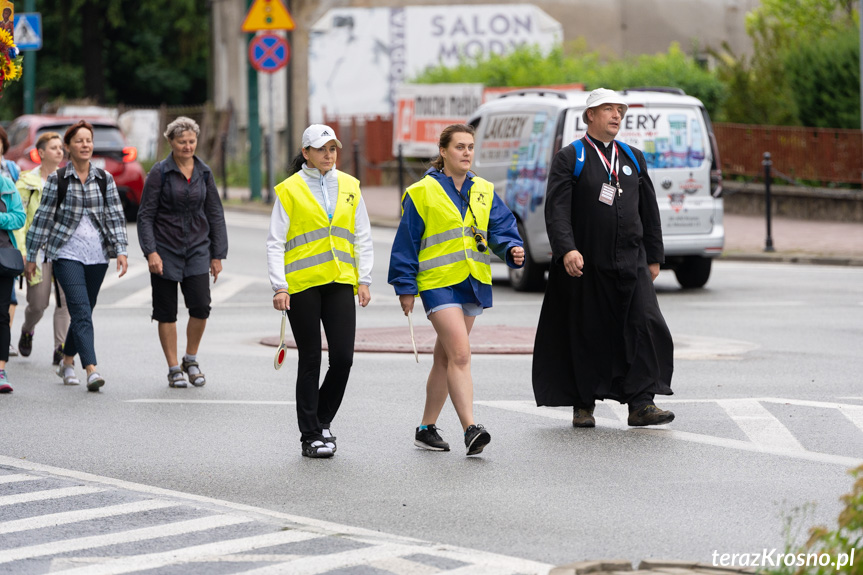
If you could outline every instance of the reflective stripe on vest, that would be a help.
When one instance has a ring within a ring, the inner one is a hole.
[[[358,267],[355,244],[355,219],[356,207],[361,197],[358,180],[337,170],[338,193],[332,222],[328,217],[324,209],[311,193],[308,186],[298,172],[276,186],[275,191],[289,218],[289,228],[287,232],[284,261],[289,293],[293,294],[315,286],[334,282],[353,285],[355,290],[358,283]]]
[[[427,176],[406,190],[424,223],[425,227],[418,256],[419,266],[417,281],[419,291],[455,285],[472,276],[483,283],[491,284],[490,252],[478,252],[471,227],[474,223],[473,214],[468,209],[464,218],[443,188],[434,178]],[[474,177],[469,200],[477,220],[475,229],[486,237],[494,191],[491,183],[479,177]]]

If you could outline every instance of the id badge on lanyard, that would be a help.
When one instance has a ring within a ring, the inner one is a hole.
[[[614,200],[614,192],[617,191],[619,197],[623,194],[617,174],[619,167],[619,158],[618,149],[616,143],[612,142],[611,160],[609,161],[593,142],[590,138],[585,138],[588,142],[595,150],[607,172],[609,181],[602,184],[599,197],[599,201],[607,205],[612,205]]]

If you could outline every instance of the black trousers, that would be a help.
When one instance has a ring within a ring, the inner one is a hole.
[[[311,440],[322,439],[321,430],[332,422],[342,401],[352,365],[356,325],[356,311],[352,285],[331,283],[321,286],[313,287],[291,295],[288,316],[299,355],[296,389],[296,407],[301,440]],[[328,344],[329,366],[323,382],[319,387],[322,354],[321,323],[324,329]]]
[[[8,361],[9,357],[9,349],[11,338],[9,308],[14,288],[14,282],[18,279],[11,277],[0,277],[0,360],[4,361]],[[6,233],[3,229],[0,233]]]

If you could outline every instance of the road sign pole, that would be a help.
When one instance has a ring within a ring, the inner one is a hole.
[[[267,197],[268,203],[273,201],[272,197],[275,185],[274,158],[275,151],[274,142],[274,125],[273,82],[273,74],[268,74],[268,95],[269,123],[267,131],[268,144],[267,165],[268,182]]]
[[[252,200],[258,200],[261,196],[261,166],[260,162],[261,150],[261,136],[258,105],[258,72],[249,64],[248,71],[248,134],[250,146],[249,151],[249,183]],[[255,34],[248,34],[249,44],[253,41]],[[248,4],[252,5],[252,0],[248,0]]]
[[[33,50],[24,55],[23,69],[24,95],[24,101],[23,110],[25,114],[34,114],[36,66],[36,59],[37,51]],[[25,12],[36,12],[35,0],[24,0]]]

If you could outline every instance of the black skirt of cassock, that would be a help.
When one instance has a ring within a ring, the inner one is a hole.
[[[671,382],[673,368],[673,340],[660,310],[647,264],[639,264],[634,277],[625,277],[586,265],[581,278],[569,277],[561,263],[552,263],[536,335],[533,359],[532,379],[537,406],[559,406],[590,405],[594,400],[611,399],[625,403],[631,398],[646,392],[658,395],[672,395]],[[642,245],[639,261],[646,262]]]

